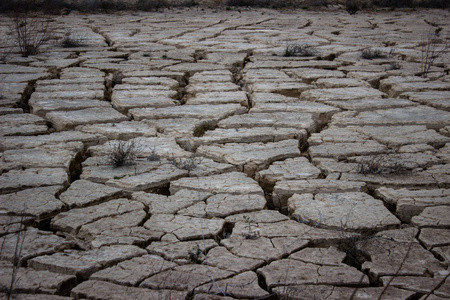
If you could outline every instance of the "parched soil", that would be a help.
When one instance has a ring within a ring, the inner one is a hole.
[[[360,12],[353,16],[342,10],[201,9],[192,8],[147,12],[123,12],[109,15],[73,13],[51,17],[52,39],[41,46],[39,55],[24,57],[6,47],[14,45],[14,37],[8,34],[11,21],[5,15],[0,18],[4,63],[0,65],[0,223],[0,283],[2,299],[229,299],[450,299],[450,76],[450,12],[445,10],[405,10]]]

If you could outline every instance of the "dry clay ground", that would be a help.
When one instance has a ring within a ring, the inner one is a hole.
[[[9,289],[16,299],[399,299],[450,299],[449,263],[450,259],[450,101],[449,53],[442,53],[433,63],[426,77],[419,76],[426,34],[438,31],[441,41],[450,35],[450,12],[442,10],[428,10],[361,13],[352,16],[343,11],[276,11],[268,10],[216,11],[193,9],[146,13],[101,14],[57,16],[53,22],[59,42],[46,44],[39,55],[23,58],[13,53],[1,67],[1,174],[0,178],[1,264],[0,281],[4,299]],[[119,145],[135,145],[136,164],[114,168],[107,157]],[[312,57],[283,57],[287,46],[306,46]],[[21,93],[28,102],[30,114],[13,107]],[[60,45],[66,35],[77,47],[65,48]],[[362,58],[362,49],[370,49],[376,58]],[[2,33],[7,30],[8,18],[1,16]]]

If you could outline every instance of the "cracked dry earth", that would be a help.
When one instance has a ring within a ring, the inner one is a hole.
[[[440,37],[450,37],[450,13],[445,10],[427,10],[362,13],[352,16],[343,11],[278,11],[268,10],[218,11],[188,10],[167,10],[163,13],[76,14],[54,17],[55,34],[60,40],[44,46],[41,54],[25,59],[14,53],[1,68],[1,163],[0,192],[1,298],[26,299],[400,299],[450,299],[449,261],[450,257],[450,87],[448,51],[435,60],[426,78],[420,76],[423,34],[441,28]],[[136,164],[113,168],[107,157],[121,140],[136,144]],[[317,51],[311,57],[283,57],[287,44],[307,44]],[[362,48],[377,48],[384,57],[369,59],[360,57]],[[63,48],[60,41],[67,35],[79,42],[78,48]],[[8,20],[1,16],[1,31],[7,31]],[[14,107],[15,102],[25,101],[24,110]]]

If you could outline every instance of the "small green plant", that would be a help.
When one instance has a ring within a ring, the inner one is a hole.
[[[108,156],[108,160],[111,165],[115,168],[123,166],[134,165],[136,164],[136,156],[137,146],[135,140],[127,141],[121,141],[121,140],[114,144]]]
[[[288,44],[286,47],[284,55],[286,57],[307,57],[316,55],[318,52],[316,48],[311,46],[307,44]]]
[[[372,59],[382,58],[386,58],[386,56],[380,49],[374,48],[366,48],[361,51],[361,56],[362,58],[371,60]]]
[[[189,261],[190,261],[196,264],[202,264],[205,259],[205,256],[199,246],[198,245],[194,247],[189,251],[188,256]]]

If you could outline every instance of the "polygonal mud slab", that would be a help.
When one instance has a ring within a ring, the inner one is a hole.
[[[434,166],[425,171],[420,171],[418,170],[414,172],[408,171],[397,172],[382,174],[362,174],[359,167],[358,173],[342,173],[339,178],[344,181],[359,181],[364,182],[369,186],[375,188],[382,186],[387,186],[395,188],[427,188],[434,189],[440,186],[446,186],[450,182],[450,178],[443,168],[434,173],[430,172],[434,167]],[[435,165],[439,167],[443,165]]]
[[[210,238],[219,234],[222,230],[225,223],[224,220],[215,218],[211,219],[195,218],[187,216],[163,214],[154,214],[144,225],[144,227],[150,230],[167,233],[172,233],[180,240],[189,240],[206,238]]]
[[[365,193],[357,192],[348,193],[318,194],[294,194],[288,201],[289,210],[290,214],[296,216],[301,222],[316,223],[319,227],[353,231],[364,230],[379,230],[393,228],[399,226],[401,222],[393,215],[387,209],[380,200],[377,200]]]
[[[250,216],[243,216],[239,223],[236,223],[232,234],[229,238],[221,240],[221,245],[225,246],[232,253],[237,256],[256,259],[262,259],[266,261],[270,261],[280,259],[294,252],[304,248],[311,242],[319,244],[326,242],[336,242],[342,238],[342,234],[334,231],[312,227],[293,221],[285,221],[273,223],[254,223]]]
[[[325,121],[329,118],[334,114],[340,111],[340,109],[335,107],[319,103],[312,102],[306,101],[296,101],[293,103],[257,103],[250,109],[249,113],[274,113],[278,112],[303,113],[311,113],[316,116],[321,117],[321,121]]]
[[[446,229],[430,228],[422,228],[420,232],[420,234],[418,238],[421,243],[428,249],[434,248],[435,247],[450,246],[450,230]]]
[[[246,144],[232,143],[221,145],[200,146],[197,150],[198,154],[205,156],[220,162],[229,163],[240,167],[247,174],[253,174],[257,171],[263,169],[273,162],[278,160],[282,160],[288,158],[300,156],[299,141],[291,139],[278,142],[270,143],[256,143]]]
[[[91,108],[89,109],[80,110],[72,111],[56,111],[50,112],[46,114],[46,118],[50,121],[55,129],[59,131],[67,130],[72,129],[78,125],[82,125],[98,123],[106,123],[127,121],[129,119],[127,117],[121,114],[112,108]]]
[[[399,108],[382,110],[378,110],[367,112],[359,112],[359,113],[351,111],[340,113],[333,116],[332,120],[335,126],[348,126],[352,125],[359,126],[392,126],[415,125],[426,125],[428,129],[439,129],[449,124],[450,116],[449,112],[444,111],[425,106],[412,106],[414,107]]]
[[[172,107],[177,105],[178,101],[168,97],[171,96],[175,97],[177,95],[173,95],[173,92],[168,92],[164,93],[159,91],[155,95],[151,95],[144,97],[140,97],[120,96],[113,94],[112,103],[113,107],[122,113],[126,114],[130,109],[145,108],[159,108]]]
[[[310,263],[318,265],[338,266],[343,264],[343,262],[346,256],[346,253],[339,250],[336,247],[332,246],[328,248],[306,248],[300,251],[294,253],[289,256],[289,258],[301,261],[305,263]]]
[[[212,194],[203,192],[188,190],[181,190],[171,196],[166,196],[158,194],[147,193],[143,192],[136,192],[132,194],[132,200],[138,201],[142,203],[149,208],[149,212],[152,214],[175,214],[179,210],[185,208],[194,204],[198,202],[202,202],[212,195]]]
[[[446,91],[450,90],[450,84],[447,82],[432,81],[422,82],[399,82],[390,84],[385,80],[380,81],[380,89],[384,90],[391,97],[396,97],[400,96],[403,92],[418,92],[431,90],[442,91]]]
[[[21,293],[40,294],[38,293],[48,294],[67,294],[77,283],[76,276],[59,274],[46,271],[38,271],[28,268],[23,268],[15,267],[11,264],[4,262],[0,262],[0,290],[10,292],[11,299],[23,299],[17,294]],[[45,299],[55,299],[46,294],[50,298],[42,298]],[[4,298],[0,296],[3,300],[8,298]]]
[[[18,170],[10,170],[9,172],[3,173],[0,177],[0,194],[11,193],[26,189],[53,185],[64,186],[68,185],[68,176],[67,171],[61,168],[44,168],[40,169],[32,168],[34,169]]]
[[[391,98],[385,98],[373,99],[369,98],[367,99],[343,100],[330,100],[324,101],[325,104],[338,107],[344,110],[361,111],[368,111],[375,110],[396,108],[407,107],[414,105],[415,104],[411,101],[403,99]]]
[[[231,271],[237,273],[241,273],[245,271],[250,271],[263,264],[264,264],[264,261],[260,259],[256,259],[241,257],[235,255],[231,253],[224,247],[220,246],[221,247],[215,247],[208,251],[206,259],[204,260],[204,264],[210,265],[224,270]]]
[[[73,182],[69,188],[59,196],[60,200],[66,204],[70,208],[87,206],[97,204],[108,200],[113,198],[117,198],[123,195],[122,190],[120,189],[84,180],[78,180]]]
[[[339,180],[321,179],[308,179],[306,180],[290,180],[277,182],[273,191],[273,202],[276,207],[285,208],[287,207],[287,201],[293,194],[303,194],[308,193],[312,194],[323,193],[332,193],[355,192],[364,192],[366,188],[366,184],[363,182],[343,181]]]
[[[13,294],[13,299],[18,300],[70,300],[73,298],[67,297],[54,295],[42,294],[19,294],[15,293],[17,294]],[[0,297],[4,297],[1,299],[7,299],[8,295],[0,293]]]
[[[426,105],[445,110],[447,110],[450,108],[448,91],[427,91],[423,92],[406,92],[401,94],[400,97],[408,99]]]
[[[30,149],[26,149],[8,150],[3,153],[2,161],[0,161],[0,167],[5,171],[13,169],[23,169],[21,170],[32,168],[63,168],[68,172],[71,164],[75,159],[77,155],[83,148],[83,144],[80,142],[73,142],[62,147],[46,147]]]
[[[186,103],[190,105],[195,105],[214,104],[218,105],[223,104],[239,104],[243,106],[248,106],[248,99],[246,94],[244,91],[224,92],[219,92],[207,91],[209,92],[197,93],[191,97],[186,100]],[[190,82],[192,82],[192,78],[190,78]]]
[[[34,99],[34,98],[29,101],[30,108],[32,113],[44,117],[48,113],[54,111],[69,111],[85,109],[96,108],[110,108],[111,104],[106,101],[86,99],[48,99],[42,98]]]
[[[230,296],[245,299],[254,299],[268,297],[270,294],[259,286],[257,274],[251,271],[247,271],[227,279],[215,281],[214,284],[206,284],[195,289],[195,292],[200,292],[204,293],[217,294],[225,293]]]
[[[26,226],[31,225],[33,224],[33,220],[31,217],[7,215],[4,214],[0,216],[0,236],[5,236],[3,235],[14,233],[25,230]]]
[[[185,263],[189,261],[192,263],[190,256],[190,253],[196,253],[199,249],[201,253],[205,253],[209,251],[218,245],[213,239],[207,239],[188,241],[179,241],[175,236],[168,234],[170,235],[165,236],[163,241],[157,242],[152,243],[146,248],[149,253],[158,255],[163,257],[164,259],[172,261],[180,261]],[[166,239],[167,236],[171,236]]]
[[[0,202],[0,209],[5,213],[19,215],[28,215],[34,218],[38,221],[54,216],[64,208],[65,204],[56,198],[56,194],[63,189],[63,185],[57,185],[55,186],[41,187],[28,189],[9,194],[2,195]],[[29,200],[33,198],[33,202]]]
[[[312,158],[320,157],[345,158],[349,156],[364,155],[374,155],[384,153],[389,149],[385,146],[375,141],[370,140],[365,142],[345,143],[324,143],[317,145],[309,147],[308,151]]]
[[[114,235],[115,231],[121,234],[128,232],[133,228],[136,228],[145,221],[147,217],[147,213],[143,210],[136,210],[129,212],[112,216],[108,216],[100,219],[88,224],[82,225],[76,236],[86,241],[91,241],[95,239],[100,235],[102,235],[106,232],[110,235]],[[157,233],[156,234],[152,234],[153,238],[157,238],[161,235]]]
[[[417,216],[412,217],[411,221],[413,225],[422,228],[426,227],[439,228],[450,228],[450,221],[449,217],[450,210],[450,206],[448,206],[448,198],[445,202],[446,206],[439,206],[427,207]]]
[[[416,294],[414,292],[392,287],[384,288],[386,287],[344,287],[325,285],[292,285],[288,286],[279,286],[274,288],[273,292],[280,297],[290,297],[294,296],[300,299],[322,299],[333,300],[352,299],[356,300],[373,299],[377,299],[381,297],[385,300],[407,299]]]
[[[188,175],[189,173],[188,171],[179,168],[169,163],[165,163],[167,164],[162,164],[156,168],[148,172],[141,174],[133,176],[134,175],[129,176],[119,179],[111,179],[106,182],[107,185],[116,187],[124,190],[131,191],[141,191],[153,189],[164,186],[173,181]]]
[[[268,186],[273,186],[278,181],[285,180],[314,179],[318,178],[321,173],[321,171],[309,162],[307,158],[303,157],[297,157],[295,158],[289,158],[283,161],[277,161],[272,164],[268,169],[260,171],[256,173],[255,180],[264,184]]]
[[[52,80],[55,81],[53,84],[41,84],[41,82],[38,82],[36,87],[35,92],[42,93],[49,93],[61,91],[61,90],[66,91],[92,90],[102,91],[104,90],[104,86],[103,82],[90,82],[86,83],[86,82],[80,84],[73,82],[59,82],[59,80]]]
[[[154,289],[171,289],[181,291],[185,290],[188,291],[193,289],[203,284],[229,277],[233,273],[228,271],[205,265],[192,264],[190,265],[184,265],[176,267],[170,270],[164,271],[153,276],[143,281],[139,286]]]
[[[300,69],[292,69],[288,71],[289,73],[294,75],[302,80],[306,83],[310,83],[317,80],[321,78],[331,78],[335,79],[345,77],[345,75],[342,71],[332,70],[321,69],[309,68],[304,68]]]
[[[427,274],[437,275],[440,271],[444,270],[440,263],[431,253],[424,249],[416,239],[417,229],[411,228],[405,228],[407,229],[391,230],[380,232],[371,237],[358,242],[357,245],[358,249],[364,252],[369,257],[370,261],[367,261],[362,264],[362,269],[369,274],[373,278],[378,278],[381,276],[424,276]]]
[[[86,145],[95,145],[104,143],[107,140],[104,136],[96,134],[90,134],[84,133],[77,131],[67,131],[54,133],[48,135],[30,136],[25,136],[3,137],[0,146],[0,151],[19,149],[32,148],[39,147],[45,145],[65,144],[76,141],[82,142]]]
[[[251,83],[246,86],[250,92],[255,93],[253,92],[268,93],[278,93],[286,96],[297,97],[304,92],[312,88],[312,86],[307,84],[291,80],[287,80],[289,81],[275,82],[270,81],[263,83]]]
[[[263,195],[263,191],[257,182],[240,172],[232,172],[209,176],[194,178],[184,178],[171,182],[170,187],[170,193],[173,194],[183,189],[187,189],[215,194],[223,193],[228,194],[256,194]]]
[[[68,100],[73,99],[77,100],[78,99],[85,99],[104,100],[104,91],[102,90],[60,90],[61,91],[45,92],[35,92],[31,95],[31,99],[34,101],[42,99],[66,99]]]
[[[256,105],[256,104],[281,103],[289,103],[293,104],[299,102],[306,103],[308,103],[303,101],[299,101],[298,97],[290,97],[286,96],[276,93],[253,93],[248,95],[252,105],[252,107]]]
[[[223,66],[222,66],[218,64],[208,63],[204,63],[200,62],[192,63],[187,62],[185,63],[181,63],[171,66],[164,68],[163,67],[163,71],[179,72],[187,72],[191,74],[194,74],[198,72],[204,71],[223,70]]]
[[[279,128],[294,128],[298,130],[305,129],[309,132],[314,132],[317,125],[312,114],[308,113],[278,112],[273,113],[259,113],[231,116],[221,121],[217,124],[219,128],[240,128],[271,127],[276,129]]]
[[[5,126],[17,126],[33,124],[34,125],[46,125],[46,121],[45,119],[35,115],[31,114],[26,114],[23,113],[19,114],[11,114],[1,115],[0,118],[0,124],[2,127]]]
[[[330,126],[319,133],[313,133],[308,140],[309,145],[314,146],[319,146],[323,144],[348,143],[364,143],[370,140],[370,137],[363,133],[359,131],[357,127],[348,127],[342,128],[340,127]]]
[[[71,296],[77,299],[92,298],[90,299],[107,300],[136,299],[164,299],[168,298],[179,299],[185,299],[187,296],[187,292],[182,292],[171,290],[162,290],[164,289],[153,290],[142,288],[126,286],[110,283],[105,281],[89,280],[77,285],[71,292]]]
[[[37,270],[45,270],[58,273],[74,275],[83,279],[87,279],[93,273],[99,270],[120,262],[137,256],[141,256],[148,253],[146,251],[138,247],[129,245],[122,245],[120,246],[107,246],[97,249],[84,251],[76,250],[68,250],[50,255],[39,256],[28,261],[29,266]]]
[[[155,127],[158,132],[163,134],[172,136],[176,138],[181,137],[185,137],[198,136],[207,129],[214,128],[216,121],[207,119],[205,120],[194,118],[174,118],[150,120],[144,120],[140,122]]]
[[[220,120],[232,115],[237,115],[247,113],[247,108],[237,104],[221,104],[219,105],[187,105],[163,108],[151,109],[153,108],[140,108],[132,109],[128,112],[133,118],[134,120],[151,119],[186,118],[184,117],[203,119],[209,119]]]
[[[151,77],[148,76],[144,77],[126,77],[122,79],[122,85],[129,85],[150,86],[154,86],[152,85],[158,86],[160,85],[171,88],[176,88],[179,86],[179,82],[177,80],[169,78],[163,77]],[[117,86],[120,87],[122,86]]]
[[[94,182],[103,184],[112,179],[116,179],[116,180],[131,176],[134,176],[152,171],[159,168],[162,164],[167,164],[167,161],[164,160],[160,161],[149,161],[146,159],[137,159],[136,164],[132,165],[127,165],[119,167],[114,167],[107,156],[98,156],[96,157],[92,157],[83,162],[83,172],[80,177],[83,179]]]
[[[448,289],[450,283],[443,282],[444,276],[437,276],[434,278],[414,276],[397,276],[393,277],[389,276],[379,278],[384,285],[388,285],[392,287],[398,288],[423,294],[432,293],[435,288],[440,286]],[[450,293],[447,293],[444,297],[450,296]],[[442,282],[444,284],[441,286]]]
[[[27,124],[16,126],[9,126],[2,124],[2,131],[0,132],[0,136],[31,136],[49,133],[49,129],[47,125],[41,125]]]
[[[77,126],[76,130],[87,133],[96,134],[100,134],[106,137],[110,140],[128,140],[133,138],[142,137],[152,137],[156,136],[156,129],[152,126],[147,125],[149,124],[138,122],[133,121],[129,122],[113,123],[97,124]]]
[[[116,228],[110,228],[102,231],[100,235],[96,235],[92,241],[90,241],[90,248],[100,248],[104,246],[119,245],[133,245],[144,246],[150,243],[150,242],[160,240],[163,233],[145,229],[144,227],[138,226],[131,227],[127,225],[123,227],[113,224]],[[129,216],[132,214],[126,214]]]
[[[218,70],[216,71],[207,71],[195,73],[194,75],[189,78],[189,83],[214,82],[217,82],[232,81],[233,77],[232,76],[233,74],[228,70]],[[227,52],[225,55],[216,53],[208,53],[208,58],[212,55],[219,56],[222,58],[228,54]]]
[[[187,94],[190,95],[194,95],[198,93],[203,93],[211,91],[212,92],[238,92],[240,88],[239,86],[231,82],[210,82],[196,83],[192,83],[190,82],[186,89]]]
[[[370,84],[363,80],[360,80],[352,78],[341,78],[331,77],[327,78],[325,77],[321,77],[323,78],[318,78],[315,82],[316,86],[321,89],[339,88],[352,87],[370,87]]]
[[[53,234],[50,232],[42,231],[31,227],[26,230],[16,233],[6,235],[0,238],[0,243],[2,246],[2,252],[0,256],[2,260],[6,260],[12,263],[17,263],[21,266],[25,265],[26,261],[36,256],[52,254],[65,248],[70,248],[71,244],[63,238]],[[18,253],[17,245],[21,245],[20,252]]]
[[[396,145],[419,144],[429,144],[433,146],[438,146],[442,147],[445,143],[449,142],[450,138],[442,135],[431,129],[427,129],[427,126],[423,125],[419,125],[415,126],[364,126],[354,129],[372,138],[381,143],[388,145]]]
[[[217,194],[207,199],[206,202],[205,212],[208,217],[225,217],[229,215],[248,212],[262,210],[266,205],[266,200],[263,196],[254,194],[246,195]]]
[[[386,202],[391,205],[396,205],[397,209],[397,212],[401,218],[409,220],[412,217],[419,215],[426,207],[430,207],[448,204],[450,197],[450,190],[446,189],[424,189],[418,190],[401,188],[403,189],[396,189],[384,187],[376,188],[376,195]]]
[[[142,256],[133,258],[130,260],[123,261],[116,265],[99,271],[93,274],[90,278],[90,280],[102,280],[122,285],[135,286],[147,278],[161,272],[177,266],[175,263],[167,261],[160,257],[155,255],[144,255]]]
[[[255,127],[257,128],[238,128],[226,129],[218,128],[214,130],[208,131],[203,135],[197,138],[191,138],[191,148],[195,149],[202,145],[224,144],[229,143],[260,143],[277,142],[290,139],[298,139],[307,140],[307,132],[304,130],[299,130],[292,128]]]
[[[384,93],[378,90],[372,88],[362,87],[347,87],[345,88],[321,89],[313,89],[303,92],[301,96],[302,100],[314,101],[323,102],[333,100],[351,100],[367,98],[382,98],[386,95]]]
[[[251,220],[255,223],[274,223],[282,221],[286,221],[290,219],[286,216],[287,215],[282,214],[277,211],[273,210],[260,210],[262,211],[251,212],[247,212],[245,213],[232,215],[225,218],[226,221],[230,223],[236,223],[245,221],[245,219]]]
[[[355,163],[343,162],[337,160],[339,159],[329,158],[325,158],[320,157],[312,159],[313,164],[321,170],[325,176],[332,176],[336,174],[345,173],[352,173],[360,171],[360,164]]]
[[[251,63],[246,66],[246,69],[250,70],[253,69],[267,69],[265,68],[274,69],[280,69],[303,68],[312,68],[331,69],[335,69],[341,65],[337,61],[314,60],[286,60],[285,58],[281,58],[277,60],[275,59],[271,60],[270,58],[265,60],[259,60]]]
[[[305,284],[325,284],[323,285],[365,286],[369,286],[369,279],[365,274],[350,266],[343,264],[336,266],[323,266],[309,263],[305,263],[297,260],[289,259],[285,259],[281,260],[275,261],[257,271],[264,277],[269,288],[273,288],[279,286]]]
[[[83,208],[79,208],[73,209],[67,212],[61,213],[52,219],[51,225],[53,229],[67,232],[73,235],[77,233],[82,226],[96,221],[102,218],[124,214],[133,211],[139,211],[144,209],[144,205],[141,203],[122,198],[113,200],[96,205]]]
[[[168,136],[159,136],[157,137],[139,137],[128,141],[112,140],[102,145],[89,147],[88,151],[93,156],[97,156],[110,155],[114,153],[114,149],[120,148],[120,145],[126,149],[131,147],[133,149],[134,153],[137,158],[147,158],[155,154],[165,158],[182,157],[189,157],[193,154],[184,150],[177,144],[175,138]],[[158,160],[155,160],[154,163],[158,163]]]

